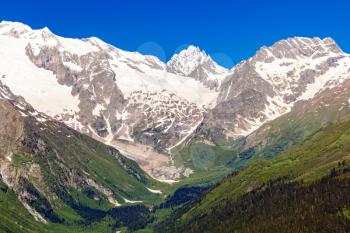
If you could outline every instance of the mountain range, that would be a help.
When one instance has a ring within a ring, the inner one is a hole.
[[[62,223],[74,223],[72,231],[83,231],[77,222],[83,222],[90,227],[92,232],[99,231],[99,224],[109,224],[119,229],[124,227],[135,230],[145,227],[156,218],[155,228],[162,232],[160,226],[169,225],[169,231],[190,229],[194,232],[202,232],[204,224],[198,227],[195,223],[197,219],[202,219],[205,208],[219,209],[220,205],[231,203],[218,197],[220,193],[230,193],[235,197],[260,188],[267,182],[285,175],[285,161],[294,161],[289,153],[312,148],[315,139],[326,140],[350,113],[350,55],[344,52],[333,39],[295,37],[279,41],[268,47],[264,46],[253,56],[229,69],[221,67],[208,55],[196,46],[191,46],[175,55],[166,63],[153,56],[121,50],[96,38],[77,39],[65,38],[54,34],[48,28],[33,29],[23,23],[3,21],[0,25],[0,184],[11,188],[10,199],[15,195],[28,212],[38,221],[50,225],[46,230],[59,231]],[[161,213],[151,210],[176,189],[185,185],[211,185],[233,172],[240,175],[227,178],[212,189],[202,196],[203,203],[194,202],[183,204],[176,216],[172,215],[169,219],[161,218]],[[257,179],[249,180],[243,191],[226,184],[238,182],[236,177],[249,177],[264,170],[263,166],[273,166],[276,162],[278,171],[262,182]],[[317,163],[322,171],[317,177],[326,176],[331,164],[348,159],[343,155],[335,160]],[[303,168],[296,177],[312,176]],[[312,165],[319,154],[310,152]],[[273,164],[255,161],[267,158]],[[333,139],[334,143],[343,145],[345,141]],[[136,209],[130,217],[129,205]],[[330,129],[319,137],[318,131]],[[125,216],[139,221],[127,222]],[[213,227],[213,233],[222,231]],[[168,223],[178,221],[177,226]],[[295,168],[302,165],[291,163]],[[327,146],[323,151],[330,153]],[[250,171],[251,166],[259,167]],[[306,149],[303,143],[310,144]]]

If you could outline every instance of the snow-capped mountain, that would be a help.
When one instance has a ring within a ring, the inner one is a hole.
[[[35,30],[24,24],[11,22],[0,22],[0,78],[2,98],[7,98],[6,93],[22,96],[34,109],[33,114],[43,113],[48,116],[56,119],[77,130],[121,149],[142,164],[146,164],[150,174],[164,180],[177,177],[184,172],[188,175],[191,171],[181,168],[163,169],[159,163],[149,162],[157,160],[162,156],[162,164],[170,163],[171,159],[163,154],[193,137],[193,135],[203,137],[205,141],[212,140],[219,135],[234,139],[250,134],[264,124],[290,111],[300,101],[311,99],[318,93],[337,87],[350,78],[350,56],[342,51],[332,39],[306,38],[292,38],[280,41],[270,47],[263,47],[251,58],[242,62],[229,71],[219,66],[207,55],[197,47],[192,46],[176,55],[166,64],[153,56],[145,56],[136,52],[128,52],[114,47],[96,38],[78,39],[63,38],[54,34],[47,28]],[[132,153],[126,149],[132,147]]]
[[[202,118],[202,112],[204,108],[208,108],[214,104],[218,93],[206,87],[200,82],[194,79],[166,72],[166,65],[157,58],[152,56],[144,56],[138,53],[123,51],[107,44],[96,38],[80,39],[72,39],[56,36],[47,28],[36,30],[20,23],[2,22],[0,26],[0,54],[2,58],[0,62],[0,71],[2,82],[6,85],[17,95],[21,95],[38,110],[64,122],[74,128],[86,133],[91,133],[103,138],[108,141],[119,138],[142,143],[146,142],[152,145],[158,145],[164,149],[175,145],[190,133],[192,128],[196,126]],[[190,118],[193,111],[200,115],[180,124],[174,124],[186,115]],[[175,108],[181,110],[181,117],[176,113]],[[158,102],[156,110],[152,109],[154,102]],[[158,122],[156,127],[151,127],[154,122]],[[165,118],[164,113],[171,114]],[[162,136],[156,138],[155,133]],[[146,115],[152,110],[151,116]]]
[[[178,54],[175,54],[167,64],[167,70],[172,73],[185,76],[191,77],[202,82],[208,87],[212,89],[217,89],[220,85],[222,80],[224,79],[228,72],[228,70],[220,66],[208,55],[197,47],[191,45],[186,49],[182,51]]]
[[[257,129],[265,123],[274,119],[290,111],[293,106],[300,101],[311,99],[317,94],[322,93],[326,90],[342,85],[344,81],[350,79],[350,56],[342,51],[332,39],[328,38],[323,39],[313,38],[314,39],[297,37],[279,41],[270,47],[263,47],[250,59],[242,62],[234,67],[221,86],[216,107],[212,109],[209,113],[203,128],[212,132],[210,136],[214,137],[219,132],[223,133],[227,138],[235,138],[248,135]]]

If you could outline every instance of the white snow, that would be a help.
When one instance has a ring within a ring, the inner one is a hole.
[[[100,112],[106,109],[105,108],[102,104],[96,104],[96,105],[93,111],[93,115],[98,116],[100,116]]]
[[[153,179],[163,183],[172,184],[180,182],[178,181],[180,180],[174,180],[164,179],[160,179],[153,176],[151,176]]]
[[[178,54],[175,54],[167,64],[172,67],[178,72],[181,73],[186,76],[190,75],[195,69],[197,67],[206,59],[207,55],[203,52],[197,47],[193,46],[189,46],[188,48],[182,51]]]
[[[64,51],[68,51],[72,53],[74,53],[80,56],[92,52],[96,52],[100,50],[101,49],[88,41],[77,39],[67,38],[59,37],[58,36],[61,47],[61,49]]]
[[[106,120],[107,129],[108,133],[107,137],[105,137],[106,142],[109,146],[112,141],[114,137],[113,133],[112,132],[111,126],[108,117]]]
[[[22,23],[17,22],[3,21],[0,24],[0,33],[6,35],[4,34],[8,35],[15,34],[13,33],[20,34],[30,32],[32,29],[28,26]]]
[[[187,48],[188,49],[182,50],[179,54],[175,54],[167,64],[170,67],[177,73],[186,76],[190,75],[197,67],[203,63],[211,64],[211,68],[215,71],[216,74],[224,74],[228,71],[226,69],[216,64],[205,52],[200,50],[198,47],[191,45]],[[209,78],[214,79],[219,79],[220,75],[216,76],[212,73]]]
[[[82,68],[76,64],[72,62],[66,61],[62,63],[68,68],[72,70],[77,72],[81,72],[82,70]]]
[[[57,80],[54,74],[50,71],[36,67],[25,54],[25,48],[28,43],[27,39],[15,39],[5,36],[0,36],[0,76],[5,76],[0,80],[6,85],[7,85],[14,94],[22,96],[37,110],[53,116],[60,114],[64,111],[68,111],[73,112],[78,111],[78,106],[79,100],[71,95],[71,88],[69,87],[58,84]]]
[[[150,191],[152,193],[158,194],[162,194],[162,191],[161,190],[157,190],[146,187],[148,191]]]
[[[319,67],[322,63],[326,63],[327,59],[341,56],[345,56],[338,61],[338,67],[332,67],[324,74],[316,78],[315,82],[307,85],[307,90],[297,100],[304,100],[312,98],[315,94],[324,88],[329,81],[334,81],[335,85],[338,84],[346,78],[348,73],[350,64],[349,55],[342,52],[336,53],[329,50],[328,46],[333,43],[331,39],[327,38],[322,40],[318,38],[313,39],[298,37],[296,38],[290,39],[279,42],[288,44],[299,43],[303,44],[304,47],[314,50],[314,55],[308,56],[299,56],[295,59],[289,58],[276,58],[271,52],[269,48],[263,48],[263,50],[271,57],[275,59],[271,62],[256,62],[255,67],[256,72],[264,79],[272,85],[277,93],[282,96],[288,94],[293,94],[293,85],[299,81],[301,72],[304,71],[311,70],[320,71]],[[318,57],[313,56],[321,52],[324,52],[328,54]],[[317,49],[311,47],[316,45],[321,47]]]
[[[127,199],[123,197],[124,201],[127,203],[133,204],[137,203],[141,203],[144,201],[132,201]]]
[[[139,53],[124,51],[109,45],[97,38],[81,39],[73,39],[56,36],[47,28],[35,30],[21,23],[4,22],[0,24],[0,79],[14,94],[22,96],[37,110],[53,117],[65,113],[73,114],[79,111],[79,98],[72,96],[70,87],[58,84],[55,75],[50,71],[38,68],[29,59],[25,53],[25,48],[29,44],[35,54],[39,54],[42,48],[49,46],[55,46],[62,52],[67,52],[81,56],[85,54],[102,50],[112,56],[105,64],[116,73],[116,83],[126,97],[137,91],[162,93],[165,89],[168,93],[173,93],[178,97],[195,104],[200,108],[209,108],[214,107],[219,93],[204,86],[200,81],[184,76],[189,74],[202,63],[210,64],[216,74],[212,75],[206,71],[209,79],[223,80],[228,71],[212,61],[210,57],[196,47],[192,46],[176,55],[166,64],[152,56],[145,56]],[[259,75],[273,86],[276,96],[267,98],[268,103],[261,113],[267,119],[240,119],[247,127],[241,130],[240,134],[245,135],[250,133],[267,121],[272,120],[289,111],[296,101],[309,99],[326,88],[331,88],[349,78],[350,60],[349,55],[330,52],[327,56],[319,56],[319,50],[310,57],[299,56],[295,59],[287,58],[275,58],[270,48],[265,48],[266,54],[275,59],[271,62],[256,62],[255,69]],[[300,78],[300,72],[307,69],[318,70],[318,66],[331,57],[335,57],[340,55],[345,56],[337,62],[338,67],[332,67],[327,71],[316,78],[315,82],[306,86],[306,90],[292,103],[286,103],[283,98],[293,93]],[[118,118],[123,120],[120,138],[133,141],[130,135],[132,124],[126,123],[128,119],[128,111],[120,113],[115,113]],[[182,132],[182,137],[172,148],[184,142],[193,132],[201,121]],[[73,71],[80,72],[83,67],[68,59],[63,64]],[[75,116],[66,121],[66,125],[73,125],[75,129],[85,128]],[[329,38],[317,42],[320,47],[327,51],[329,46],[333,43]],[[105,110],[106,106],[98,103],[92,114],[97,116]],[[109,134],[105,139],[109,144],[114,138],[108,119],[107,124]],[[311,40],[306,38],[298,38],[299,43],[308,48]],[[167,65],[178,71],[174,74],[166,71]],[[227,90],[224,100],[228,98],[232,88],[232,82]],[[172,124],[168,125],[166,129],[170,129],[176,123],[171,119]],[[162,124],[165,119],[157,119],[157,124]],[[298,43],[292,40],[284,42],[288,44]],[[39,115],[38,120],[47,120]],[[108,96],[105,103],[110,104]],[[139,104],[147,104],[142,100]],[[167,110],[171,111],[171,107],[167,106]],[[7,93],[0,93],[6,97]],[[86,83],[85,88],[90,87]],[[181,117],[182,112],[178,112]]]
[[[8,36],[12,38],[17,37],[21,39],[26,39],[30,44],[36,55],[40,52],[41,47],[46,47],[58,46],[60,51],[67,51],[71,53],[76,54],[80,56],[91,52],[95,52],[101,49],[98,45],[100,45],[96,39],[92,38],[83,40],[81,39],[66,38],[58,36],[54,34],[46,27],[42,29],[33,30],[28,26],[21,23],[16,22],[12,22],[2,21],[0,24],[0,35]]]
[[[257,129],[266,122],[273,120],[282,115],[290,111],[295,103],[302,100],[307,100],[312,98],[318,93],[328,88],[332,88],[340,84],[345,80],[350,78],[349,72],[350,62],[350,56],[341,51],[335,52],[329,50],[328,46],[334,42],[330,39],[326,39],[322,40],[318,38],[312,40],[307,38],[296,38],[279,42],[288,44],[299,43],[307,47],[311,50],[315,50],[313,55],[309,56],[297,55],[296,58],[275,57],[268,47],[264,47],[261,51],[266,53],[270,58],[273,58],[271,62],[263,62],[259,60],[255,64],[255,71],[265,80],[270,83],[274,90],[275,94],[273,97],[267,96],[267,103],[264,110],[259,113],[260,117],[253,119],[244,119],[243,117],[239,119],[245,125],[234,134],[244,136],[248,135]],[[302,72],[311,70],[316,72],[315,81],[306,85],[306,90],[303,90],[300,95],[296,97],[295,101],[286,102],[284,98],[296,94],[295,89],[299,84]],[[336,58],[337,62],[327,70],[326,68],[330,58]],[[317,49],[311,47],[310,43],[316,43]],[[317,56],[321,50],[322,56]],[[248,60],[252,62],[255,57]],[[225,100],[228,97],[226,94]]]
[[[64,38],[53,34],[48,28],[34,30],[27,26],[20,23],[8,22],[2,22],[0,25],[0,34],[4,39],[8,38],[8,43],[21,44],[21,46],[14,45],[6,51],[10,52],[15,46],[23,59],[24,50],[25,46],[29,44],[34,54],[39,54],[42,48],[47,47],[58,47],[61,52],[67,51],[72,54],[76,54],[80,56],[92,52],[100,51],[102,49],[109,52],[113,58],[110,61],[111,67],[117,75],[117,84],[125,96],[136,90],[159,91],[164,89],[174,93],[180,97],[184,98],[191,102],[196,103],[200,108],[204,105],[207,107],[213,106],[219,93],[205,87],[197,80],[179,75],[172,74],[166,71],[166,65],[156,57],[152,56],[145,56],[137,52],[130,52],[121,50],[105,43],[97,38],[79,39]],[[82,67],[70,61],[64,61],[64,65],[76,72],[80,72]],[[198,56],[199,61],[211,58],[200,51],[194,56]],[[13,31],[20,35],[17,39],[8,32]],[[217,66],[218,72],[225,72],[224,68]],[[193,53],[197,50],[193,46]],[[1,45],[5,44],[2,41]]]
[[[324,74],[319,77],[317,77],[314,83],[308,85],[306,90],[303,94],[299,99],[300,100],[305,100],[310,99],[313,97],[319,92],[325,89],[326,88],[331,88],[341,83],[347,79],[350,79],[350,75],[348,71],[348,70],[350,66],[350,57],[348,56],[343,58],[337,62],[338,66],[334,67],[332,67]]]
[[[229,88],[227,90],[224,100],[228,100],[227,99],[230,93],[233,82],[231,82]]]
[[[35,209],[30,206],[25,202],[20,200],[23,205],[28,211],[35,219],[36,221],[41,222],[45,224],[47,224],[48,223],[42,215],[38,213]]]
[[[218,95],[218,92],[211,90],[196,80],[186,77],[169,73],[163,70],[152,69],[151,67],[141,65],[140,70],[130,68],[126,63],[122,63],[115,59],[111,62],[117,66],[112,66],[117,75],[116,80],[118,86],[125,95],[129,95],[135,91],[141,90],[145,92],[149,92],[166,90],[169,92],[175,93],[176,95],[196,104],[200,107],[205,106],[213,106]]]
[[[116,207],[120,207],[121,205],[119,202],[111,197],[108,197],[108,201],[114,206]]]
[[[6,159],[10,162],[12,162],[12,158],[13,154],[11,152],[10,154],[6,156]]]

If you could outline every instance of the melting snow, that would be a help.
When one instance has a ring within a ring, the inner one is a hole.
[[[162,191],[161,190],[157,190],[151,189],[146,187],[148,191],[150,191],[152,193],[158,194],[162,194]]]
[[[74,71],[80,72],[81,70],[82,72],[82,68],[74,63],[66,61],[62,63],[64,64],[64,65],[70,69]]]
[[[144,201],[132,201],[125,198],[123,198],[126,203],[134,204],[137,203],[141,203]]]

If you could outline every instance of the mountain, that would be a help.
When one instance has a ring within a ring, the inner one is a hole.
[[[172,73],[188,77],[191,77],[202,82],[206,86],[212,89],[218,89],[222,81],[228,73],[228,70],[220,66],[208,55],[197,47],[191,45],[186,49],[175,55],[168,61],[166,65],[168,71]]]
[[[347,91],[349,86],[350,70],[350,57],[339,48],[334,41],[328,38],[324,39],[291,38],[276,43],[270,47],[263,47],[251,58],[235,66],[222,84],[216,106],[208,111],[203,121],[196,130],[175,152],[192,170],[196,170],[197,165],[211,158],[213,168],[221,165],[239,169],[253,159],[261,156],[265,157],[272,157],[292,145],[302,141],[317,130],[341,119],[349,114],[349,101],[350,96]],[[192,152],[200,148],[207,154],[212,156],[194,157]]]
[[[348,54],[344,53],[332,39],[309,38],[297,37],[279,41],[269,47],[263,47],[252,57],[229,70],[220,67],[205,52],[194,46],[190,46],[177,54],[166,64],[155,57],[142,55],[136,52],[127,52],[105,43],[97,38],[77,39],[64,38],[54,34],[47,28],[35,30],[24,24],[11,22],[1,22],[0,27],[0,57],[0,80],[15,94],[24,98],[36,110],[56,119],[70,127],[118,149],[126,156],[134,160],[152,177],[165,182],[175,182],[182,178],[187,178],[203,168],[212,167],[217,171],[228,172],[234,168],[239,168],[261,153],[270,156],[305,138],[316,130],[349,114],[345,104],[340,114],[329,114],[327,119],[318,118],[311,130],[305,130],[301,126],[306,126],[308,121],[301,113],[312,112],[307,107],[310,102],[315,110],[334,103],[325,96],[331,96],[335,90],[345,90],[349,72],[350,61]],[[300,128],[293,133],[303,135],[288,143],[288,116],[292,116],[296,127]],[[268,125],[278,118],[281,125],[267,129]],[[347,97],[345,93],[336,105],[339,110]],[[278,134],[279,139],[273,136],[278,132],[286,132]],[[269,152],[264,145],[272,147]]]
[[[292,227],[299,225],[308,232],[313,232],[318,225],[320,232],[326,231],[333,221],[338,232],[347,232],[349,205],[346,196],[348,188],[348,135],[350,107],[350,55],[342,51],[333,39],[295,37],[279,41],[269,47],[263,47],[253,56],[228,70],[219,66],[211,57],[197,47],[191,46],[175,55],[166,64],[155,57],[121,50],[96,38],[74,39],[57,36],[47,28],[33,29],[21,23],[2,21],[0,25],[0,228],[13,232],[90,232],[152,230],[163,232],[222,232],[235,230],[239,232],[277,232],[270,219],[275,219],[284,231],[302,231]],[[180,188],[162,203],[164,197],[176,188]],[[294,213],[289,218],[285,213]]]
[[[346,79],[343,83],[332,88],[328,88],[321,92],[315,95],[315,97],[309,100],[300,102],[293,107],[290,112],[272,121],[265,124],[248,136],[246,137],[243,149],[254,148],[259,155],[265,157],[270,157],[282,151],[287,147],[296,143],[304,141],[309,136],[318,130],[342,119],[350,114],[350,107],[349,103],[350,95],[348,91],[350,83],[350,81]]]
[[[162,192],[156,189],[160,185],[141,170],[135,162],[124,157],[115,149],[78,132],[42,113],[38,112],[21,97],[16,96],[4,85],[0,81],[0,180],[2,189],[1,194],[5,193],[1,202],[8,202],[19,206],[20,212],[26,215],[30,213],[32,217],[28,218],[42,223],[43,230],[57,224],[63,224],[76,229],[96,224],[114,224],[103,219],[110,216],[119,223],[115,226],[136,227],[137,224],[145,224],[150,219],[148,207],[160,201],[162,197],[158,194]],[[139,218],[141,222],[130,224],[118,222],[122,219],[115,213],[129,211],[134,208],[134,218]],[[16,225],[13,221],[8,227],[14,226],[17,232],[22,232],[26,225],[19,218]],[[0,218],[2,224],[7,219],[7,210],[1,211]],[[18,199],[14,204],[14,197]],[[134,207],[127,206],[138,204]],[[0,208],[5,208],[2,204]],[[163,188],[167,187],[163,184]]]
[[[172,215],[156,227],[156,232],[285,232],[347,232],[350,227],[349,214],[349,202],[348,198],[350,181],[349,176],[349,141],[350,118],[347,117],[316,132],[306,140],[286,150],[272,160],[257,160],[251,163],[241,171],[232,174],[224,179],[215,187],[196,201],[176,210]]]
[[[322,40],[318,38],[311,39],[307,38],[292,38],[280,41],[269,47],[263,47],[250,59],[242,62],[233,68],[230,75],[226,79],[221,86],[220,93],[217,100],[217,104],[209,113],[206,121],[209,129],[214,128],[222,129],[225,137],[230,138],[235,138],[248,135],[264,124],[284,114],[289,112],[296,103],[313,98],[317,93],[340,85],[349,78],[350,57],[340,49],[332,39],[328,38]]]
[[[10,88],[12,92],[26,99],[36,110],[44,113],[83,133],[87,134],[105,143],[109,144],[116,140],[124,148],[128,148],[128,144],[151,146],[156,150],[164,153],[184,140],[189,136],[203,119],[203,112],[214,104],[218,93],[204,86],[201,82],[191,78],[173,74],[166,71],[166,65],[154,56],[144,56],[138,53],[123,51],[105,43],[96,38],[80,39],[72,39],[56,36],[47,28],[35,30],[24,24],[9,22],[1,22],[0,27],[1,53],[0,70],[1,81]],[[167,178],[182,174],[182,170],[172,169],[168,175],[169,169],[160,170],[155,166],[153,175]],[[142,161],[144,152],[134,152],[138,158]],[[163,155],[165,162],[170,162],[169,156]]]

